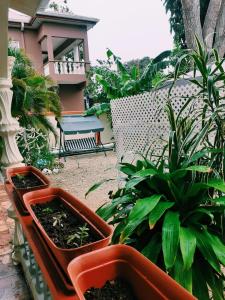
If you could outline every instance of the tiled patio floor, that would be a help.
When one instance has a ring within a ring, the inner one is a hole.
[[[11,241],[14,228],[14,221],[7,216],[7,210],[11,205],[3,185],[0,185],[0,300],[15,300],[13,299],[21,300],[26,300],[31,299],[29,291],[24,280],[23,275],[20,268],[12,264],[11,257],[12,247]]]

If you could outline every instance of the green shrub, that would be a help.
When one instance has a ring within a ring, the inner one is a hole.
[[[22,50],[12,49],[9,48],[9,55],[16,57],[12,72],[13,93],[12,106],[12,116],[18,119],[20,126],[27,129],[30,126],[41,130],[47,134],[50,130],[55,134],[55,129],[46,117],[46,113],[50,112],[57,117],[60,117],[61,109],[60,101],[55,83],[48,77],[37,73],[33,67],[28,57],[24,54]]]
[[[27,127],[29,128],[23,129],[18,133],[17,138],[16,136],[17,140],[18,147],[24,159],[24,163],[27,165],[31,165],[38,168],[42,170],[42,169],[46,168],[51,169],[54,167],[55,157],[50,151],[49,146],[49,140],[48,136],[39,129],[36,129],[32,127]]]
[[[171,51],[165,51],[160,54],[149,62],[141,73],[137,65],[133,65],[131,68],[122,63],[120,58],[113,53],[109,48],[107,51],[107,62],[99,61],[100,65],[96,67],[91,67],[89,74],[89,83],[86,89],[86,93],[92,97],[95,102],[99,102],[85,112],[88,115],[96,114],[98,116],[104,113],[110,113],[110,103],[111,99],[115,99],[130,96],[149,91],[159,83],[167,77],[162,73],[170,64],[170,59]],[[116,66],[117,70],[111,69],[112,65]]]
[[[182,117],[185,105],[176,117],[170,103],[166,107],[171,129],[168,142],[162,150],[162,154],[158,157],[153,153],[150,158],[143,157],[133,164],[121,163],[120,170],[126,177],[124,186],[111,195],[111,202],[100,207],[96,212],[105,220],[115,226],[112,242],[129,244],[137,249],[171,276],[188,290],[201,300],[210,299],[209,290],[210,287],[214,299],[223,299],[224,276],[220,267],[225,265],[225,246],[223,238],[223,227],[221,223],[225,205],[225,184],[216,171],[210,167],[210,150],[204,144],[204,140],[211,128],[213,117],[200,131],[198,127],[198,121],[192,118],[192,113]]]

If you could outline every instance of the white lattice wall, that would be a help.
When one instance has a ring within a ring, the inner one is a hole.
[[[125,161],[131,161],[134,159],[137,152],[144,153],[152,143],[156,144],[156,147],[160,147],[162,142],[161,139],[167,139],[169,129],[166,114],[164,111],[164,107],[168,98],[168,93],[169,87],[165,87],[155,92],[150,92],[129,97],[118,99],[111,101],[111,105],[113,125],[113,129],[116,145],[116,149],[118,160],[119,162],[123,156]],[[198,90],[196,86],[181,79],[172,90],[171,101],[176,113],[178,113],[180,109],[186,100],[185,97],[189,97],[197,94]]]

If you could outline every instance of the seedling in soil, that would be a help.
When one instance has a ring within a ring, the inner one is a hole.
[[[43,208],[43,212],[47,214],[53,213],[53,209],[48,207],[44,209]]]
[[[94,231],[88,223],[83,220],[71,209],[67,207],[60,198],[56,198],[52,200],[42,203],[37,203],[34,205],[32,205],[32,209],[49,237],[57,247],[65,249],[77,248],[81,246],[90,244],[97,241],[101,239],[101,236]],[[49,209],[53,210],[51,213]]]
[[[26,189],[39,186],[43,186],[43,182],[37,176],[31,172],[30,173],[22,174],[16,174],[16,175],[11,177],[12,181],[14,184],[16,188],[21,189]]]
[[[87,227],[87,223],[85,223],[82,227],[78,227],[78,231],[77,232],[72,234],[68,236],[67,240],[67,244],[71,244],[71,243],[78,247],[78,246],[82,246],[84,241],[89,235],[89,230],[91,230]],[[74,241],[77,240],[78,242],[78,243]]]
[[[63,212],[61,213],[60,213],[56,216],[53,217],[54,223],[53,221],[53,226],[56,227],[56,226],[63,227],[63,218],[64,220],[67,216],[68,215],[64,212]]]
[[[25,179],[25,175],[21,174],[16,174],[16,176],[19,180],[23,181]]]

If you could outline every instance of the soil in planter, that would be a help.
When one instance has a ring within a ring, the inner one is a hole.
[[[39,203],[31,206],[36,216],[39,220],[41,224],[44,228],[47,234],[54,243],[54,244],[60,248],[66,249],[77,248],[94,242],[101,239],[102,237],[93,231],[91,227],[71,211],[59,198],[55,198],[54,200],[43,203]]]
[[[112,281],[107,281],[105,285],[101,288],[92,288],[85,292],[84,296],[86,300],[137,300],[132,289],[132,288],[127,282],[120,278],[118,278]]]
[[[21,189],[26,189],[44,185],[42,181],[36,176],[32,173],[27,173],[29,174],[19,174],[11,178],[13,183],[14,184],[16,188]]]

